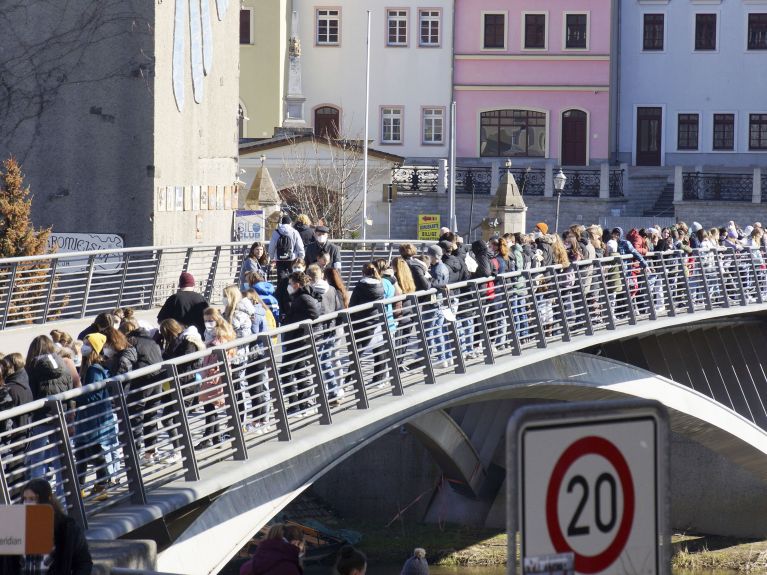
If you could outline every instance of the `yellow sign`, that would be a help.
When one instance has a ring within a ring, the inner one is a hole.
[[[429,215],[419,214],[418,219],[418,240],[435,241],[439,241],[440,221],[440,215]]]

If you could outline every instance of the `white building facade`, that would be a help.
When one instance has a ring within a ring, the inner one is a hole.
[[[397,2],[386,0],[337,0],[330,2],[294,0],[292,9],[298,13],[301,45],[300,53],[305,122],[318,135],[327,134],[360,140],[364,138],[367,11],[371,11],[369,138],[370,144],[383,151],[416,160],[423,159],[446,158],[448,154],[450,106],[452,88],[453,0],[401,0]]]
[[[620,3],[620,52],[617,142],[618,160],[640,166],[699,165],[709,167],[747,167],[767,163],[767,4],[766,0],[625,0]]]

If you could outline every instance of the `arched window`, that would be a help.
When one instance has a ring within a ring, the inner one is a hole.
[[[485,157],[544,157],[546,150],[546,117],[545,113],[526,110],[498,110],[481,113],[480,140],[480,156]]]
[[[315,136],[323,138],[337,139],[339,135],[340,117],[340,109],[330,106],[323,106],[316,109],[314,115],[314,130]]]

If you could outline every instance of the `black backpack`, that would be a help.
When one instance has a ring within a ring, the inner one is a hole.
[[[279,261],[293,261],[293,243],[290,234],[283,234],[278,230],[276,230],[279,236],[276,245],[276,259]]]

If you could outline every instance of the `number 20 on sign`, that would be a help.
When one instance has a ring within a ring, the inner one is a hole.
[[[507,436],[507,518],[509,537],[509,574],[516,573],[516,535],[519,531],[520,568],[523,574],[581,575],[667,575],[669,568],[667,473],[668,434],[667,417],[664,408],[656,402],[630,400],[617,402],[591,402],[527,407],[520,410],[510,419]]]

